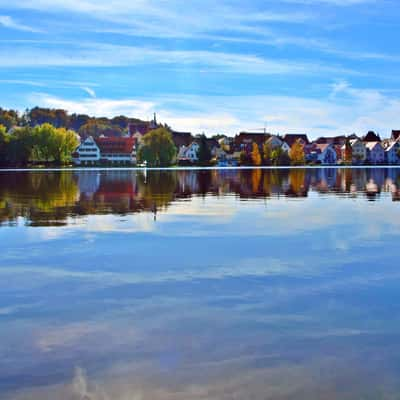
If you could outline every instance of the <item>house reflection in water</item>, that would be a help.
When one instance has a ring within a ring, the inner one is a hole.
[[[184,170],[87,170],[81,171],[0,173],[0,220],[4,223],[14,223],[18,217],[24,217],[27,224],[36,225],[50,225],[65,224],[68,218],[96,214],[122,214],[145,212],[151,212],[156,216],[157,212],[166,211],[172,202],[190,199],[197,196],[235,196],[238,200],[278,198],[306,198],[311,192],[323,195],[352,196],[364,196],[369,200],[373,200],[383,192],[391,195],[394,202],[400,199],[400,170],[391,168],[361,168],[351,169],[325,168],[305,169],[230,169]]]

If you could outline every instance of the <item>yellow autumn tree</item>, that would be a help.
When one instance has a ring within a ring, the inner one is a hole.
[[[251,157],[253,165],[258,166],[260,166],[262,162],[262,160],[258,145],[256,144],[258,143],[254,143],[253,142],[252,147]]]
[[[259,191],[260,184],[261,178],[262,173],[261,172],[262,170],[258,168],[259,169],[253,169],[252,172],[252,192],[254,195],[258,193]]]
[[[305,163],[305,158],[304,147],[300,140],[296,140],[293,144],[290,150],[290,154],[289,154],[292,166],[293,165],[304,165]]]

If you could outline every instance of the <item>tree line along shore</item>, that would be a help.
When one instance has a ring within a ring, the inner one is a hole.
[[[158,123],[155,114],[152,120],[148,121],[122,116],[111,118],[98,118],[80,114],[70,114],[64,110],[35,107],[21,114],[14,110],[5,110],[0,108],[0,166],[22,167],[44,165],[69,165],[92,166],[136,165],[158,167],[166,167],[176,165],[260,166],[265,165],[281,166],[294,165],[337,165],[400,164],[400,131],[392,131],[390,138],[384,140],[372,130],[362,137],[355,134],[323,137],[310,141],[307,134],[297,134],[275,135],[265,132],[240,132],[234,138],[221,133],[207,138],[204,134],[194,135],[190,132],[179,132],[164,124]]]

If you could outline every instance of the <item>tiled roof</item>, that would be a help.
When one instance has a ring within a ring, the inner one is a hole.
[[[192,141],[193,141],[193,137],[191,133],[189,132],[179,132],[173,131],[171,132],[173,141],[176,147],[179,148],[182,146],[189,146]]]
[[[135,138],[129,137],[101,137],[95,139],[96,143],[100,149],[101,153],[105,153],[109,154],[112,153],[125,154],[129,154],[132,152],[135,142]]]

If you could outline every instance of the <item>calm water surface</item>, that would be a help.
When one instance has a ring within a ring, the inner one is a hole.
[[[7,400],[91,400],[344,399],[400,399],[400,274],[399,251],[400,229],[400,169],[217,170],[139,171],[0,172],[0,398]]]

